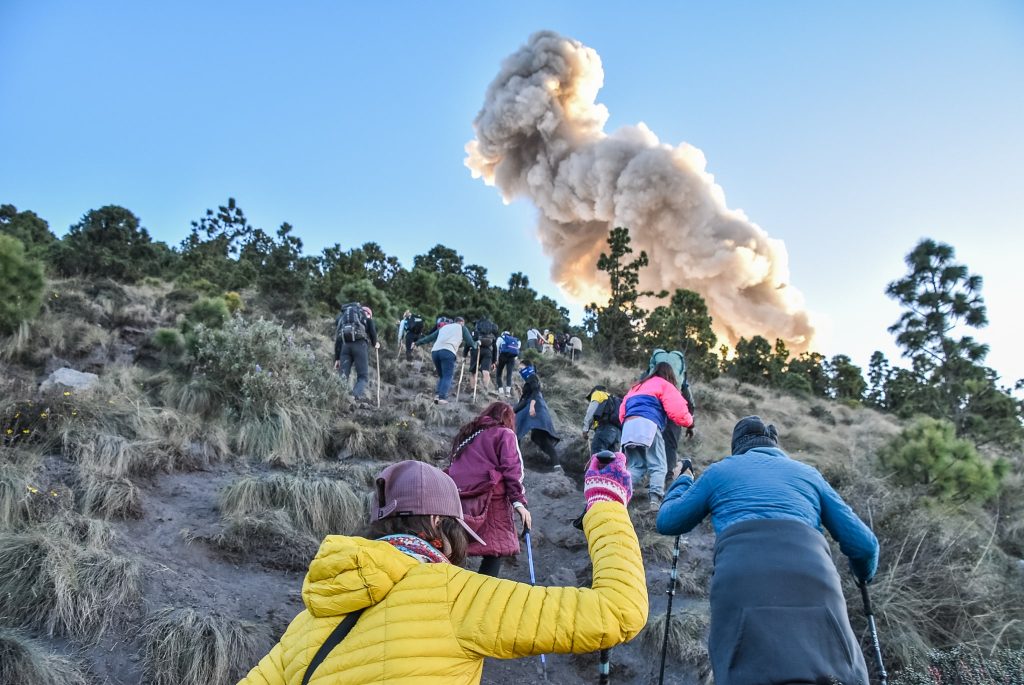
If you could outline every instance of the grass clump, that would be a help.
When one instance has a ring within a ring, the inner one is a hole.
[[[894,685],[1024,685],[1024,649],[996,650],[986,655],[981,652],[960,647],[945,651],[937,650],[930,652],[927,658],[900,672],[893,680]]]
[[[286,512],[293,526],[319,538],[332,534],[352,534],[366,524],[366,511],[362,500],[345,481],[314,475],[273,474],[268,476],[245,476],[233,482],[220,495],[220,509],[225,516],[234,518],[264,514],[276,510]]]
[[[225,515],[223,530],[207,540],[231,558],[242,560],[258,554],[259,562],[265,567],[291,571],[304,571],[317,552],[321,539],[296,526],[288,512],[279,508],[250,515]]]
[[[104,519],[134,519],[141,518],[143,512],[140,492],[133,482],[125,478],[113,478],[87,474],[82,482],[82,510],[85,515],[98,516]]]
[[[708,627],[710,622],[709,610],[705,604],[701,609],[685,610],[676,607],[673,612],[669,626],[667,652],[669,661],[690,666],[696,673],[700,682],[710,682],[711,670],[710,659],[706,648]],[[664,642],[667,617],[664,611],[652,615],[639,637],[641,648],[652,660],[655,665],[659,663]]]
[[[21,532],[0,534],[0,614],[20,625],[43,631],[50,636],[59,635],[79,639],[99,638],[118,620],[137,606],[141,598],[142,580],[140,566],[136,561],[111,553],[108,548],[111,535],[108,528],[98,522],[65,517]]]
[[[206,685],[226,685],[237,682],[263,654],[266,640],[260,628],[253,623],[211,614],[203,614],[191,609],[166,608],[152,615],[143,631],[144,647],[143,659],[144,681],[153,685],[178,685],[182,683],[202,683]]]
[[[39,642],[17,631],[0,627],[0,683],[15,685],[89,685],[90,680],[70,659],[52,652]]]

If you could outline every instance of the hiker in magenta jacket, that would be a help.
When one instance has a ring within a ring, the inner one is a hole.
[[[514,510],[527,528],[531,523],[523,482],[523,463],[514,429],[515,415],[510,406],[502,401],[488,405],[478,417],[461,427],[453,442],[450,464],[446,470],[459,489],[465,519],[486,545],[470,540],[467,552],[469,556],[483,556],[478,573],[497,577],[504,557],[518,554],[520,550]]]
[[[668,419],[683,427],[689,427],[694,423],[686,402],[678,389],[675,374],[670,364],[660,361],[647,377],[643,379],[626,394],[620,406],[619,417],[622,424],[621,443],[634,484],[638,484],[646,472],[649,476],[650,508],[655,511],[659,510],[664,494],[664,487],[667,470],[665,445],[662,433]]]

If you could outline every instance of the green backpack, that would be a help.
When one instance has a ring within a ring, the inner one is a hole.
[[[686,362],[683,353],[679,351],[668,351],[659,348],[654,350],[650,358],[647,374],[650,375],[658,363],[667,362],[673,369],[675,373],[677,381],[677,387],[682,387],[686,382]]]

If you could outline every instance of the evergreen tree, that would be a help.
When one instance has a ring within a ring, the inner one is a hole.
[[[741,382],[764,385],[770,384],[774,356],[771,344],[761,336],[755,336],[748,340],[742,337],[736,344],[735,355],[727,364],[727,374]]]
[[[863,398],[867,385],[863,377],[861,368],[852,363],[851,357],[845,355],[835,355],[828,366],[830,393],[833,398],[839,400],[854,400],[859,401]]]
[[[44,285],[43,270],[41,262],[28,256],[24,247],[20,241],[8,235],[0,235],[0,335],[14,331],[24,321],[30,320],[36,316],[40,310]]]
[[[207,208],[205,216],[192,222],[191,232],[182,243],[180,248],[184,275],[191,279],[204,279],[215,284],[222,290],[240,290],[254,283],[257,276],[257,264],[241,259],[242,250],[248,244],[250,257],[270,249],[271,239],[261,231],[257,234],[234,199],[229,197],[227,204],[219,207],[216,212]]]
[[[718,359],[715,353],[717,338],[712,329],[712,320],[705,301],[697,292],[678,288],[673,295],[669,305],[658,306],[648,316],[644,339],[647,347],[682,351],[687,361],[688,372],[704,380],[710,380],[718,375]]]
[[[888,360],[881,351],[875,351],[869,360],[868,373],[868,388],[865,400],[868,405],[878,409],[883,409],[887,408],[885,388],[888,383],[891,373]]]
[[[126,282],[134,282],[145,276],[161,276],[172,257],[168,248],[162,243],[154,243],[146,229],[140,226],[138,217],[123,207],[111,205],[85,213],[81,221],[72,226],[55,250],[54,262],[57,268],[62,274],[69,276],[81,275],[103,277]]]
[[[825,357],[818,352],[805,352],[788,362],[783,387],[806,387],[808,392],[817,397],[824,397],[828,395],[829,387],[829,380],[825,367]],[[798,377],[805,380],[806,384],[788,380],[792,377]]]
[[[0,234],[5,234],[19,240],[22,244],[28,256],[36,258],[46,258],[50,249],[56,242],[56,238],[50,230],[47,222],[31,211],[18,211],[14,205],[4,203],[0,208]]]

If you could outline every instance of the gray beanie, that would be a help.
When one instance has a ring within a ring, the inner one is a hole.
[[[744,417],[738,421],[732,433],[731,451],[733,455],[742,454],[756,447],[778,447],[778,432],[774,425],[766,425],[758,415]]]

